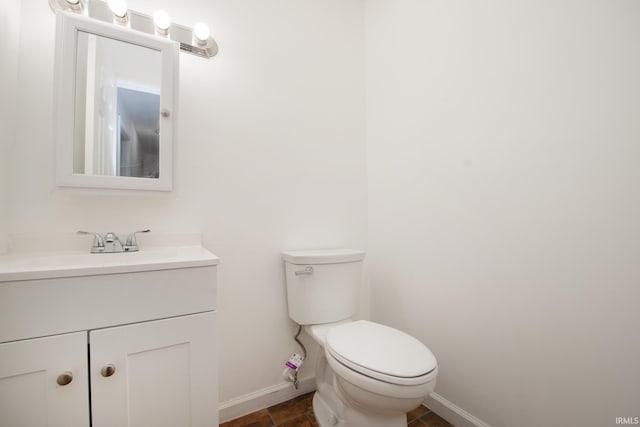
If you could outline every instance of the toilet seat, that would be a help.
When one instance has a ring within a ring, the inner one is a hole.
[[[419,385],[432,380],[432,374],[437,368],[436,359],[428,348],[415,338],[408,334],[390,327],[372,322],[362,320],[342,324],[331,328],[327,333],[325,344],[327,354],[343,365],[360,374],[388,383],[408,386]]]

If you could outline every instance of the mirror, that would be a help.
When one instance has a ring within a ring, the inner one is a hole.
[[[73,167],[74,174],[159,178],[160,76],[160,53],[156,50],[85,32],[79,30],[77,41]]]
[[[178,46],[175,42],[69,13],[58,12],[56,57],[57,147],[57,184],[61,186],[125,189],[160,190],[172,190],[173,124],[176,113],[174,105],[177,83]]]

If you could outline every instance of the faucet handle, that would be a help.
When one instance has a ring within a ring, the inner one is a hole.
[[[136,235],[138,233],[147,233],[151,231],[150,229],[144,229],[146,230],[141,230],[132,232],[128,237],[123,248],[124,250],[129,252],[138,251],[139,249],[137,244]]]
[[[79,230],[76,234],[85,235],[93,235],[94,237],[94,241],[91,250],[92,253],[99,253],[104,251],[105,249],[105,242],[103,236],[96,232],[87,231],[83,231]]]

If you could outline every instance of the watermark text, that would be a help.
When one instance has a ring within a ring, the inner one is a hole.
[[[636,425],[640,424],[640,417],[616,417],[615,420],[616,425]]]

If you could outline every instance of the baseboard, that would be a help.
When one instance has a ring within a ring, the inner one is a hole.
[[[219,422],[222,423],[274,405],[291,399],[300,395],[308,393],[316,389],[314,376],[300,379],[298,390],[289,382],[285,382],[272,386],[220,403],[219,408]]]
[[[432,393],[425,401],[426,406],[435,413],[456,427],[490,427],[488,424],[477,418],[451,402],[436,393]]]

